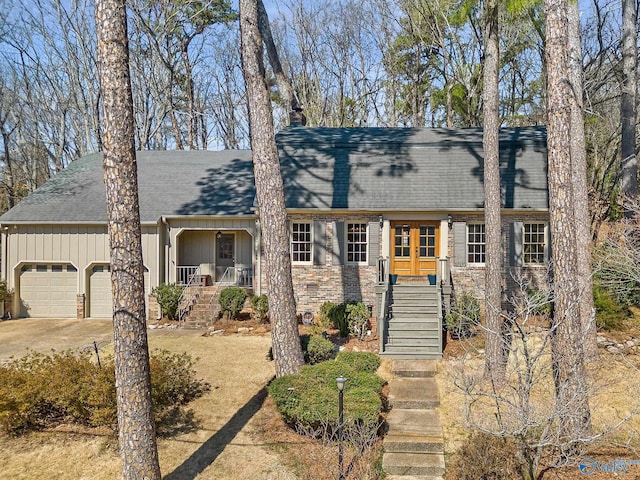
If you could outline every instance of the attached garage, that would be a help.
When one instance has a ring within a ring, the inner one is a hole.
[[[31,264],[21,266],[19,284],[20,316],[27,317],[56,318],[76,318],[76,300],[78,280],[78,271],[72,264]]]
[[[89,307],[88,316],[92,318],[111,318],[113,313],[112,302],[111,282],[110,269],[109,265],[94,265],[91,271],[89,281]]]
[[[89,283],[88,316],[92,318],[111,318],[113,314],[112,302],[111,279],[110,267],[108,263],[99,265],[94,265],[89,272]],[[145,266],[144,282],[145,280],[145,298],[148,298],[150,281],[148,270]]]

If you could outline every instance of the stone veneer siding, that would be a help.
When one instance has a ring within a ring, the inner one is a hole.
[[[508,309],[515,293],[519,290],[520,283],[526,283],[528,289],[546,289],[548,284],[547,279],[548,265],[518,266],[512,264],[510,248],[511,240],[511,223],[516,222],[544,222],[548,225],[548,215],[544,213],[532,213],[530,214],[507,214],[502,216],[502,278],[503,308]],[[469,291],[481,300],[484,298],[485,270],[483,266],[468,265],[463,267],[455,266],[454,255],[454,229],[449,229],[449,249],[448,254],[451,260],[451,274],[454,292]],[[481,223],[485,220],[482,214],[469,214],[467,215],[453,215],[452,222]]]
[[[324,264],[319,265],[307,264],[292,264],[292,272],[296,305],[298,313],[310,311],[317,315],[322,304],[326,301],[338,303],[349,301],[359,301],[372,306],[374,317],[376,313],[376,302],[375,289],[377,282],[377,265],[356,265],[352,264],[340,265],[338,252],[334,252],[334,222],[365,222],[370,224],[369,228],[378,228],[378,215],[372,216],[352,215],[348,216],[296,215],[289,218],[289,222],[322,222],[326,225],[325,238],[326,242],[325,249]],[[261,269],[263,292],[268,295],[266,285],[265,266],[263,261]],[[369,246],[368,255],[371,255],[371,232],[369,232]]]

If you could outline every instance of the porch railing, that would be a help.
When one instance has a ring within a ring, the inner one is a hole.
[[[389,309],[389,290],[390,286],[389,277],[389,257],[378,257],[378,284],[382,291],[380,297],[380,304],[378,310],[378,314],[377,325],[379,341],[380,342],[379,349],[380,353],[384,352],[386,332],[388,323]]]
[[[176,284],[182,286],[187,286],[194,277],[196,275],[200,274],[200,266],[177,266],[177,273]]]
[[[200,277],[200,268],[198,265],[193,271],[191,275],[186,280],[186,284],[184,287],[178,302],[178,310],[177,314],[179,323],[183,320],[185,316],[196,302],[202,290],[202,283]]]

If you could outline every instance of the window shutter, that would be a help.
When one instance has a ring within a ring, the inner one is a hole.
[[[343,265],[345,256],[344,252],[345,246],[345,223],[337,220],[334,224],[332,247],[333,253],[332,251],[334,262],[340,265]]]
[[[510,224],[509,257],[511,266],[523,266],[523,222],[513,222]]]
[[[466,239],[466,222],[453,222],[454,250],[454,266],[458,267],[462,267],[466,266],[467,262]]]
[[[380,254],[380,228],[378,222],[369,222],[368,227],[368,259],[368,263],[371,267],[377,265],[377,261]]]
[[[326,222],[322,221],[315,221],[313,225],[313,265],[324,265],[326,262]]]
[[[551,257],[552,251],[551,253],[551,248],[550,227],[548,223],[547,223],[545,227],[545,247],[544,251],[545,259],[545,264],[549,264]]]

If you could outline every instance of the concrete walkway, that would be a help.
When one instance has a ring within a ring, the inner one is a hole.
[[[436,371],[436,360],[394,360],[392,371],[394,378],[389,381],[389,402],[392,408],[387,418],[388,431],[384,439],[383,469],[387,474],[387,480],[441,480],[445,468],[444,459],[444,440],[438,411],[439,401],[437,385],[434,378]]]

